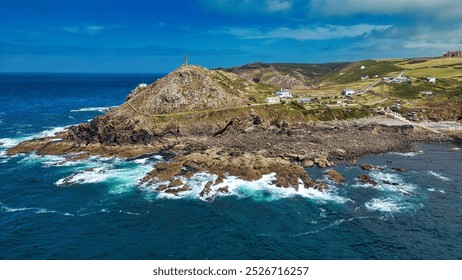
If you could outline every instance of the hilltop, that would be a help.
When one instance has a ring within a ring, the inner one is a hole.
[[[244,105],[249,102],[249,97],[254,93],[259,92],[255,83],[246,81],[237,75],[221,71],[214,71],[199,66],[191,65],[183,65],[163,78],[145,87],[138,87],[127,97],[126,102],[118,109],[123,110],[131,109],[126,107],[128,105],[140,112],[148,114],[166,114],[171,113],[204,110],[230,108]]]

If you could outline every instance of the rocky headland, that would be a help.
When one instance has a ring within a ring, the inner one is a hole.
[[[234,74],[218,70],[210,70],[197,66],[185,65],[147,87],[138,87],[131,92],[123,104],[94,119],[90,123],[73,126],[54,136],[24,142],[6,151],[9,155],[32,152],[42,155],[66,155],[68,160],[77,160],[93,155],[134,158],[162,152],[169,153],[172,157],[170,162],[160,163],[140,181],[143,186],[166,181],[157,190],[174,195],[189,189],[179,178],[191,176],[196,172],[206,171],[217,176],[217,180],[206,185],[200,195],[207,196],[213,186],[220,184],[226,176],[234,176],[247,180],[259,180],[264,174],[276,173],[274,185],[285,188],[314,188],[321,191],[329,188],[325,183],[311,179],[304,168],[313,166],[328,167],[343,161],[353,162],[361,156],[392,151],[410,151],[414,142],[429,141],[447,141],[460,136],[460,130],[449,133],[436,133],[407,124],[390,123],[386,116],[376,116],[365,119],[323,121],[313,121],[310,116],[282,105],[271,106],[257,103],[267,93],[267,88]],[[333,170],[327,170],[329,180],[342,184],[344,177]],[[367,184],[375,185],[368,177],[362,177],[361,181]],[[226,193],[227,187],[222,185],[218,191]],[[248,101],[255,101],[250,106]]]

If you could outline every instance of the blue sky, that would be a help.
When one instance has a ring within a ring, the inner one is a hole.
[[[292,0],[192,0],[188,1],[106,0],[0,0],[0,72],[140,72],[163,73],[171,71],[181,65],[184,53],[188,53],[191,63],[211,68],[237,66],[257,61],[268,62],[290,62],[313,63],[363,60],[361,59],[437,56],[450,49],[462,49],[462,0]]]

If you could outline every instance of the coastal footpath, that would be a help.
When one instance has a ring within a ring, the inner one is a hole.
[[[216,175],[217,179],[205,186],[201,195],[205,196],[228,175],[251,181],[260,179],[264,174],[276,173],[274,185],[285,188],[313,188],[322,191],[329,187],[323,182],[312,180],[306,172],[305,167],[317,166],[324,168],[343,162],[354,163],[356,159],[365,155],[396,151],[413,151],[413,143],[457,140],[462,138],[462,128],[458,121],[439,127],[429,123],[432,129],[427,129],[385,116],[380,116],[367,109],[357,109],[301,111],[288,104],[267,105],[260,102],[272,92],[266,86],[244,79],[236,74],[217,70],[209,70],[195,65],[184,65],[151,85],[134,89],[123,104],[94,119],[90,123],[73,126],[53,136],[23,142],[7,151],[7,155],[34,152],[40,155],[65,155],[68,161],[83,159],[93,155],[133,159],[159,153],[166,153],[171,156],[169,162],[160,163],[139,182],[142,186],[162,183],[157,190],[175,195],[190,188],[181,181],[181,177],[189,177],[198,172],[207,172]],[[319,121],[314,118],[333,114],[333,120]],[[327,175],[341,182],[341,177],[331,172]],[[217,191],[227,192],[225,187]]]

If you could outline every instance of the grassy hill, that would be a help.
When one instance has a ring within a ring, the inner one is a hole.
[[[429,111],[440,111],[439,115],[449,115],[441,119],[457,119],[462,109],[460,105],[462,98],[462,58],[415,58],[411,59],[394,59],[368,60],[349,63],[305,64],[280,63],[276,64],[256,63],[223,70],[235,73],[247,80],[251,80],[257,83],[289,88],[296,97],[320,100],[306,104],[295,104],[294,101],[285,105],[291,110],[304,113],[322,110],[324,115],[328,110],[350,109],[358,109],[381,107],[386,107],[400,100],[399,109],[393,108],[404,114],[415,111],[421,112],[423,117]],[[400,74],[413,79],[408,83],[387,83],[382,79],[396,77]],[[362,93],[347,99],[342,99],[340,92],[348,87]],[[436,83],[427,83],[426,78],[432,76],[436,77]],[[431,92],[431,95],[422,94],[422,92]],[[360,79],[367,75],[368,79]]]

